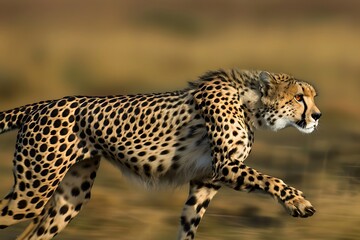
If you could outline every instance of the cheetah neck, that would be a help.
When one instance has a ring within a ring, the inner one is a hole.
[[[266,126],[265,122],[263,119],[263,112],[265,111],[265,107],[261,100],[261,94],[259,80],[259,76],[261,71],[251,71],[244,70],[240,71],[235,71],[234,77],[236,77],[236,83],[240,96],[241,103],[244,111],[248,120],[249,125],[254,129],[262,128]]]

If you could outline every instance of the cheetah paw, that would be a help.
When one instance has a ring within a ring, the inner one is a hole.
[[[302,196],[295,196],[295,197],[289,200],[284,201],[284,203],[283,203],[285,207],[288,211],[293,217],[300,217],[304,218],[312,216],[316,211],[312,204]]]

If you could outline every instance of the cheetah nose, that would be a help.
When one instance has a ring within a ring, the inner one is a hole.
[[[322,113],[320,112],[316,113],[311,114],[311,115],[314,120],[318,120],[322,115]]]

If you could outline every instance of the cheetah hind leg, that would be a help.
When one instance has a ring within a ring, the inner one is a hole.
[[[5,197],[4,199],[0,200],[0,218],[5,218],[5,217],[9,218],[9,216],[6,216],[8,212],[9,207],[8,206],[13,195],[13,190],[11,190]],[[1,220],[0,225],[0,229],[3,229],[8,227],[8,226],[13,224],[13,221],[11,218],[12,221],[7,221],[0,219]],[[12,218],[14,217],[12,215]],[[11,223],[9,224],[8,222],[9,222]]]
[[[67,173],[52,197],[45,206],[41,214],[33,220],[21,235],[16,240],[25,240],[40,239],[44,240],[53,238],[57,234],[64,229],[69,222],[76,216],[85,204],[89,201],[91,194],[91,190],[100,162],[100,157],[95,157],[97,158],[86,159],[73,165]]]

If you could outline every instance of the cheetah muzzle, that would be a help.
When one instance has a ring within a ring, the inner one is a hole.
[[[292,216],[307,217],[314,214],[315,209],[299,190],[287,185],[281,180],[261,173],[245,165],[244,161],[249,155],[254,139],[254,130],[260,128],[276,131],[286,127],[292,126],[305,133],[313,132],[316,128],[321,114],[314,101],[316,92],[310,84],[285,74],[278,74],[260,71],[221,70],[206,73],[184,90],[166,93],[110,96],[100,97],[76,96],[30,104],[0,113],[0,133],[19,128],[14,157],[14,171],[15,184],[6,197],[0,201],[0,229],[27,220],[31,220],[30,224],[18,239],[50,239],[60,232],[79,212],[90,199],[91,191],[100,162],[104,159],[111,161],[126,175],[143,182],[150,187],[162,184],[174,186],[190,183],[190,192],[182,212],[180,229],[178,239],[194,239],[197,228],[212,198],[222,186],[245,191],[257,190],[269,194],[280,202]]]

